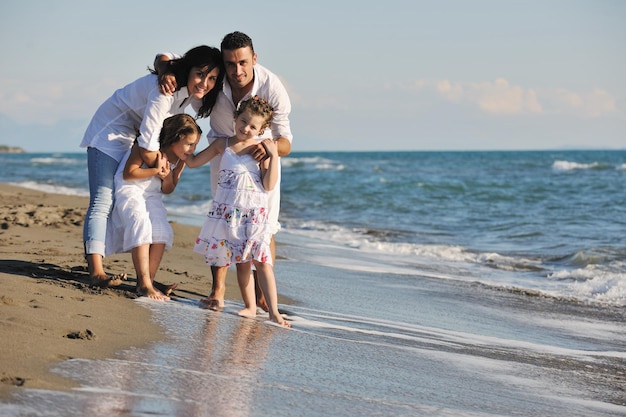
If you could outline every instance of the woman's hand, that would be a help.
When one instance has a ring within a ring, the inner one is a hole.
[[[177,86],[176,78],[172,72],[170,67],[171,61],[169,57],[165,54],[158,56],[154,63],[158,78],[159,89],[162,94],[167,95],[173,95],[176,90]]]
[[[176,78],[175,78],[174,74],[170,73],[165,73],[158,76],[158,80],[160,92],[165,95],[173,95],[176,90],[177,86]]]

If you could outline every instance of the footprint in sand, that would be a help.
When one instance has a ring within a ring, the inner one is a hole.
[[[87,329],[83,331],[76,331],[68,333],[65,337],[69,338],[70,339],[75,339],[92,340],[96,338],[95,334],[94,334],[91,330]]]

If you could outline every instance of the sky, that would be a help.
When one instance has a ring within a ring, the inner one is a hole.
[[[280,77],[289,93],[292,104],[293,151],[428,151],[583,149],[626,149],[626,2],[619,0],[432,0],[388,0],[380,2],[349,0],[320,0],[303,2],[286,0],[219,2],[214,1],[24,0],[0,3],[0,37],[4,53],[0,70],[0,145],[19,146],[29,152],[82,152],[79,143],[94,112],[115,90],[144,75],[158,52],[183,52],[202,44],[218,47],[223,36],[238,29],[252,37],[259,62]],[[208,120],[199,123],[208,132]]]

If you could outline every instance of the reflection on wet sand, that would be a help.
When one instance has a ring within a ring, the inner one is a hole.
[[[264,387],[260,384],[263,365],[276,332],[283,330],[267,324],[261,319],[247,319],[228,312],[212,312],[183,306],[183,308],[166,309],[158,308],[154,311],[157,318],[168,331],[168,339],[151,347],[127,350],[119,360],[94,361],[80,360],[66,362],[62,367],[61,373],[79,380],[82,385],[72,408],[81,410],[82,415],[135,415],[139,414],[211,416],[247,416],[253,413],[256,391]]]
[[[206,402],[196,411],[199,415],[209,407],[212,415],[219,416],[250,416],[254,403],[255,391],[258,387],[259,373],[267,354],[275,329],[257,320],[243,319],[235,320],[234,326],[229,326],[230,334],[220,334],[220,325],[222,321],[218,318],[208,317],[204,324],[204,339],[203,350],[198,356],[198,370],[210,374],[220,374],[220,379],[209,385],[198,386],[198,391],[191,397],[198,399],[203,398]]]

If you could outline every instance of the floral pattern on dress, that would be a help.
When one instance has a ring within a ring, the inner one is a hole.
[[[222,157],[217,190],[194,248],[196,252],[203,254],[207,263],[212,266],[223,266],[255,260],[266,263],[272,263],[270,247],[271,233],[267,206],[268,202],[267,193],[263,188],[259,165],[250,155],[237,155],[228,147]]]

